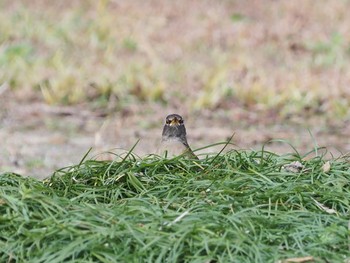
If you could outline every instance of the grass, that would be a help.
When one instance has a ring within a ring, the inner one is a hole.
[[[300,10],[298,3],[276,2],[270,5],[235,1],[221,1],[209,4],[202,1],[182,1],[175,3],[162,3],[156,0],[149,6],[137,1],[118,3],[108,0],[74,2],[63,0],[56,4],[39,1],[30,4],[26,1],[3,0],[0,5],[6,11],[0,18],[0,84],[7,83],[19,96],[40,98],[51,104],[73,104],[102,100],[108,106],[108,101],[117,98],[122,102],[145,101],[177,105],[179,100],[188,110],[223,107],[231,108],[233,101],[249,107],[257,106],[261,109],[277,109],[282,115],[293,114],[303,114],[306,108],[340,120],[349,119],[348,84],[350,80],[349,62],[350,58],[349,44],[346,38],[350,23],[346,11],[349,7],[349,1],[332,0],[327,5],[306,1]],[[328,17],[334,18],[330,24]]]
[[[83,160],[80,164],[58,170],[48,179],[41,181],[9,173],[0,176],[0,262],[205,262],[276,262],[294,258],[311,256],[317,262],[346,262],[350,256],[349,224],[350,196],[350,165],[346,158],[330,160],[330,169],[325,169],[326,160],[321,156],[313,157],[301,156],[296,153],[281,156],[265,151],[239,151],[204,157],[199,161],[180,159],[164,159],[157,156],[151,156],[141,159],[131,154],[116,157],[114,161]],[[294,161],[302,162],[303,168],[299,173],[288,172],[283,167]]]

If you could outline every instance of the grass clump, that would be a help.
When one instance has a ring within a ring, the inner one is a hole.
[[[266,151],[234,151],[224,154],[206,157],[199,161],[176,159],[165,159],[155,156],[139,159],[132,155],[112,161],[85,160],[79,165],[58,170],[54,175],[43,182],[9,173],[0,176],[0,258],[2,262],[175,262],[274,262],[288,258],[311,256],[317,262],[343,262],[350,257],[349,236],[350,165],[346,159],[332,160],[330,169],[325,170],[323,157],[317,157],[306,160],[297,155],[280,156]],[[300,172],[294,173],[282,168],[294,161],[302,162],[303,167]]]

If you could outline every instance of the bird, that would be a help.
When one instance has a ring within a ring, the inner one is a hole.
[[[165,123],[163,128],[161,144],[161,154],[165,153],[167,157],[168,156],[172,157],[181,155],[187,158],[192,159],[198,159],[198,157],[194,154],[189,145],[187,141],[186,134],[186,129],[184,123],[184,119],[180,115],[176,114],[169,114],[165,119]]]

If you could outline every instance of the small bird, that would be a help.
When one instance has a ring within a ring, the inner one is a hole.
[[[198,159],[198,157],[194,154],[189,145],[187,141],[186,134],[186,130],[183,119],[180,115],[176,114],[171,114],[166,117],[164,126],[162,134],[161,148],[162,154],[166,152],[168,156],[175,156],[182,155],[188,158],[193,159]]]

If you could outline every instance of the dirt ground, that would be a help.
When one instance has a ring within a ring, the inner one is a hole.
[[[162,125],[166,114],[176,112],[185,116],[189,143],[194,149],[225,140],[235,133],[233,141],[235,145],[228,148],[241,149],[260,149],[266,143],[266,149],[280,153],[292,153],[293,149],[289,146],[287,142],[291,143],[301,155],[313,150],[315,146],[324,147],[336,157],[346,153],[350,150],[350,144],[348,140],[349,122],[339,123],[326,122],[322,116],[293,116],[288,120],[282,120],[270,112],[261,112],[257,109],[243,109],[237,106],[229,110],[220,110],[204,111],[188,113],[182,109],[167,108],[158,104],[137,104],[131,105],[121,111],[112,113],[106,116],[103,112],[89,110],[86,105],[80,105],[73,107],[51,106],[39,101],[26,102],[17,100],[15,96],[9,94],[2,97],[0,113],[0,138],[2,142],[0,154],[0,168],[2,172],[7,171],[15,172],[25,176],[33,176],[41,179],[49,176],[57,169],[79,163],[82,157],[92,148],[89,158],[111,159],[114,155],[102,154],[108,151],[116,153],[122,153],[129,149],[139,140],[135,153],[141,156],[152,153],[156,153],[161,136]],[[208,152],[219,151],[222,146],[215,146],[199,152]],[[279,139],[287,140],[285,143],[267,141]]]

